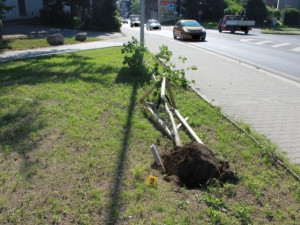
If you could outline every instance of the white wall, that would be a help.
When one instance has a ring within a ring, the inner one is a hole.
[[[27,15],[25,16],[21,16],[19,15],[18,0],[6,0],[6,5],[10,6],[14,6],[15,7],[11,10],[7,12],[6,12],[4,20],[5,20],[26,19],[36,17],[34,16],[39,16],[39,12],[43,7],[43,0],[25,0],[26,9]]]

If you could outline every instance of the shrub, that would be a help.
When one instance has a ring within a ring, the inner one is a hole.
[[[282,20],[285,25],[296,26],[300,24],[300,11],[298,9],[294,8],[287,8],[282,10],[282,18],[283,16]]]
[[[61,5],[55,4],[51,4],[53,5],[49,5],[45,8],[41,10],[40,11],[40,19],[42,23],[50,25],[59,26],[64,26],[69,27],[72,23],[70,14],[68,12],[64,12],[64,11]]]

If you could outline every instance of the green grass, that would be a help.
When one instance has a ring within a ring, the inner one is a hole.
[[[46,38],[13,38],[9,39],[4,39],[0,44],[0,53],[1,51],[18,50],[23,50],[36,48],[47,47],[52,46],[47,42]],[[64,38],[64,43],[65,45],[70,44],[72,44],[83,43],[74,39],[76,38]],[[88,42],[99,41],[100,39],[92,37],[88,37],[85,42]]]
[[[151,143],[155,143],[160,153],[173,146],[171,140],[160,130],[147,111],[137,102],[150,87],[148,76],[138,76],[122,65],[123,57],[120,53],[121,48],[109,48],[99,50],[85,51],[3,63],[0,68],[0,224],[198,224],[299,224],[300,197],[300,184],[264,153],[264,149],[256,144],[221,115],[218,109],[213,108],[191,91],[173,88],[178,107],[182,115],[189,117],[189,122],[204,142],[208,146],[220,157],[230,162],[231,168],[236,171],[239,178],[238,183],[227,183],[223,186],[215,185],[203,188],[189,190],[174,183],[165,181],[161,172],[151,167],[154,160],[150,150]],[[158,176],[158,188],[146,187],[146,180],[149,175]],[[179,132],[184,144],[192,141],[183,129]],[[156,100],[152,95],[149,99]]]
[[[269,28],[265,28],[261,30],[261,33],[266,34],[285,34],[296,35],[300,35],[300,28],[284,27],[276,27],[275,29]]]

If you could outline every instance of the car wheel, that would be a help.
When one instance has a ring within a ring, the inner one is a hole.
[[[222,32],[222,28],[220,27],[218,27],[218,31],[221,33]]]
[[[173,38],[176,39],[177,39],[177,35],[176,37],[175,32],[173,32]]]
[[[246,30],[244,32],[246,36],[248,34],[249,30]]]
[[[181,40],[184,41],[184,35],[185,34],[181,33]]]
[[[235,28],[231,28],[230,31],[232,34],[235,33]]]

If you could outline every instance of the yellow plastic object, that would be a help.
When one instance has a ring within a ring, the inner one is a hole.
[[[156,177],[149,175],[147,179],[147,186],[152,186],[157,187],[158,177]]]

